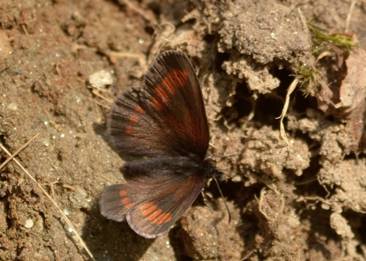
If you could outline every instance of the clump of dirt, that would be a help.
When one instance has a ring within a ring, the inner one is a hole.
[[[63,213],[70,219],[97,260],[253,260],[364,260],[366,256],[366,239],[363,232],[366,228],[366,160],[365,107],[366,85],[363,74],[366,34],[364,24],[366,17],[366,4],[361,1],[336,1],[324,0],[304,3],[298,0],[226,1],[112,1],[95,0],[87,1],[10,1],[0,0],[0,142],[13,153],[35,134],[40,136],[16,156],[62,208]],[[155,240],[144,239],[134,234],[126,224],[109,221],[100,215],[97,201],[104,186],[121,182],[120,168],[123,162],[107,143],[105,124],[106,115],[115,96],[122,90],[138,83],[148,64],[156,54],[165,49],[179,49],[189,54],[196,65],[204,96],[211,134],[209,155],[224,174],[219,180],[225,199],[223,199],[214,184],[208,184],[204,194],[168,234]],[[72,230],[42,192],[12,160],[0,170],[0,260],[89,260]],[[289,104],[284,121],[287,139],[281,136],[278,119],[287,100]],[[293,93],[289,96],[288,89],[295,78],[300,82]],[[314,32],[322,36],[322,50],[317,49]],[[339,39],[358,42],[347,49]],[[0,151],[0,164],[8,158],[5,152]],[[224,200],[230,212],[230,222]]]

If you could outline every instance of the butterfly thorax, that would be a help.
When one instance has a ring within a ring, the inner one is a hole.
[[[183,158],[188,159],[188,162],[194,165],[195,168],[199,170],[200,175],[204,176],[206,178],[210,178],[213,176],[219,176],[223,174],[219,171],[217,169],[214,162],[209,158],[203,158],[202,160],[202,157],[195,154],[191,154],[187,157],[185,157]]]
[[[214,163],[209,159],[204,159],[206,160],[202,161],[201,166],[204,171],[206,178],[210,178],[214,176],[219,176],[223,174],[218,170],[217,169]]]
[[[218,172],[211,162],[207,160],[202,160],[198,158],[194,158],[185,156],[162,156],[160,155],[152,158],[144,158],[139,160],[135,160],[127,162],[122,168],[123,173],[127,178],[132,176],[141,175],[154,175],[161,176],[167,173],[172,173],[172,174],[185,176],[196,175],[202,176],[208,178]]]

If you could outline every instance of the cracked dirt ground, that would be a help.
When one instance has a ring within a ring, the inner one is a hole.
[[[16,157],[51,195],[74,225],[97,260],[355,260],[366,260],[366,169],[364,124],[366,79],[357,76],[364,63],[354,67],[366,46],[366,1],[329,0],[309,1],[292,0],[228,1],[221,0],[165,1],[82,0],[78,1],[55,0],[0,1],[0,142],[13,153],[35,135],[40,135]],[[169,234],[154,240],[146,240],[134,234],[126,224],[109,221],[100,215],[97,203],[102,187],[121,181],[120,166],[124,163],[106,142],[105,119],[111,100],[122,90],[136,84],[155,55],[164,49],[179,49],[191,56],[196,67],[204,94],[211,135],[209,154],[225,174],[220,182],[225,198],[221,197],[212,183],[205,190],[207,202],[200,198]],[[89,260],[87,255],[57,211],[41,191],[13,161],[0,170],[0,260]],[[358,43],[345,57],[342,48],[332,48],[320,58],[314,54],[314,40],[308,21],[330,34],[343,33],[354,36]],[[305,93],[300,85],[292,94],[284,123],[289,145],[280,136],[278,117],[283,108],[288,87],[304,66],[317,65],[322,77],[315,77],[316,88]],[[341,96],[346,90],[344,82],[358,83],[357,95]],[[228,224],[223,199],[227,202],[232,218]],[[0,150],[0,164],[9,157]]]

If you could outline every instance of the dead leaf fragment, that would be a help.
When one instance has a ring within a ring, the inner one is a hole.
[[[350,112],[356,109],[360,104],[364,104],[366,95],[366,51],[362,49],[358,48],[353,50],[346,61],[347,73],[341,84],[339,91],[339,96],[340,102],[336,106],[336,107],[345,109]]]
[[[348,144],[347,149],[351,151],[358,151],[365,128],[366,93],[366,51],[363,49],[354,49],[346,61],[347,70],[347,74],[340,87],[340,100],[339,105],[344,109],[347,114],[346,119],[346,131],[349,135],[350,140]]]

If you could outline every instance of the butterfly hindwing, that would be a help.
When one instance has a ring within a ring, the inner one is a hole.
[[[171,227],[185,212],[193,203],[196,199],[204,185],[204,180],[198,175],[192,175],[177,183],[171,183],[171,189],[175,191],[172,193],[162,193],[157,197],[153,199],[148,199],[140,203],[130,211],[127,213],[126,218],[129,225],[136,233],[147,238],[153,238],[168,231]]]
[[[198,81],[192,66],[185,54],[175,51],[166,51],[159,55],[146,74],[142,88],[129,90],[121,95],[114,104],[109,123],[109,131],[116,149],[126,156],[144,156],[151,157],[159,155],[184,156],[193,155],[203,159],[207,151],[209,135],[207,121],[201,92]]]
[[[124,220],[126,215],[130,208],[134,206],[136,199],[131,197],[134,193],[131,193],[130,187],[126,184],[115,184],[105,188],[102,194],[99,202],[101,214],[109,219],[114,220],[119,222]]]
[[[147,238],[153,238],[167,231],[184,213],[192,204],[199,194],[204,185],[205,180],[199,168],[188,159],[180,157],[181,158],[165,158],[136,161],[126,168],[126,172],[130,172],[127,184],[114,185],[106,188],[102,195],[100,202],[102,215],[110,219],[117,221],[121,221],[125,218],[132,229],[138,234]],[[136,172],[136,176],[131,174]]]

